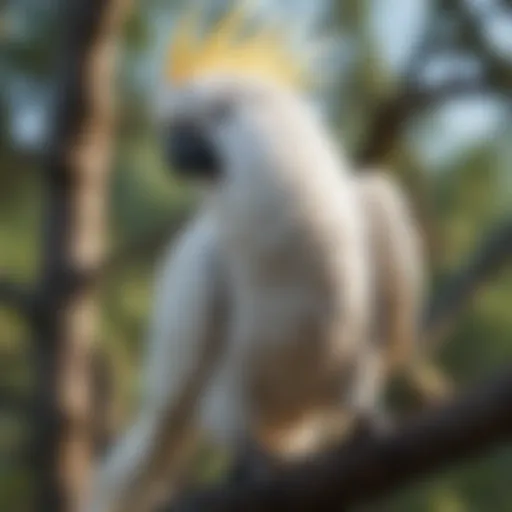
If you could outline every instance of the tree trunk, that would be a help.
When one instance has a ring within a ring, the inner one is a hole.
[[[61,25],[64,35],[60,60],[54,130],[46,168],[46,203],[44,243],[37,315],[34,319],[36,375],[34,464],[36,487],[36,510],[47,512],[66,512],[77,511],[87,489],[93,451],[92,428],[92,350],[96,335],[97,317],[97,300],[95,286],[87,284],[81,277],[95,271],[103,259],[104,237],[106,226],[106,201],[112,143],[113,117],[112,91],[116,43],[126,0],[65,0],[60,5]]]

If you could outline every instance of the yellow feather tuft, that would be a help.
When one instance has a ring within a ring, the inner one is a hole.
[[[174,84],[181,84],[199,76],[211,73],[224,73],[243,74],[272,80],[296,89],[307,88],[310,84],[306,66],[288,46],[283,35],[283,27],[264,27],[249,35],[243,34],[247,18],[247,9],[241,7],[229,13],[218,22],[209,35],[202,38],[198,37],[200,16],[193,12],[180,23],[171,42],[167,72],[167,79]]]

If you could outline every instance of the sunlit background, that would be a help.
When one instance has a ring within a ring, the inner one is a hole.
[[[444,276],[462,265],[491,227],[512,215],[512,2],[504,0],[334,0],[330,3],[317,0],[261,0],[258,5],[261,16],[294,18],[303,31],[324,25],[337,36],[322,69],[336,76],[322,107],[340,143],[359,165],[381,165],[397,175],[409,192],[427,236],[434,289]],[[158,232],[172,227],[195,205],[194,193],[178,183],[163,163],[152,125],[152,102],[164,51],[176,16],[187,2],[175,0],[148,0],[135,3],[122,41],[122,55],[116,89],[119,117],[116,136],[115,167],[110,185],[109,247],[113,251],[129,246],[109,270],[102,285],[102,321],[98,349],[107,368],[110,398],[110,428],[116,433],[132,416],[140,386],[138,371],[150,303],[152,268],[160,247]],[[58,3],[50,0],[0,0],[0,275],[29,283],[39,267],[44,173],[42,169],[57,95],[56,78],[60,24]],[[34,427],[25,416],[33,387],[30,356],[33,339],[21,315],[3,306],[0,310],[0,510],[19,512],[28,511],[33,483],[26,447]],[[494,372],[503,361],[512,359],[512,274],[509,270],[487,285],[463,313],[437,355],[438,367],[458,388]],[[512,450],[503,448],[481,460],[435,476],[390,499],[377,510],[397,512],[509,512],[512,508]],[[399,98],[415,95],[414,91],[423,91],[422,100],[407,102],[399,130],[395,132],[390,110],[389,128],[393,141],[384,149],[365,154],[377,117]],[[222,461],[205,449],[198,459],[198,473],[207,479],[220,476]],[[223,2],[203,2],[212,14]]]

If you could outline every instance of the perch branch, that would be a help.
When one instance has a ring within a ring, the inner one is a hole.
[[[348,507],[368,503],[420,478],[477,455],[512,439],[512,368],[508,368],[502,377],[475,389],[464,397],[420,415],[396,431],[326,455],[301,467],[290,470],[268,481],[252,482],[242,486],[231,486],[198,493],[177,509],[210,512],[233,512],[241,510],[248,512],[294,510],[304,512],[320,510],[344,510]]]

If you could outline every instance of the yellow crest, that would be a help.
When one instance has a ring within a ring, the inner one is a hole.
[[[243,33],[247,20],[247,8],[240,7],[222,18],[213,28],[210,33],[201,38],[198,36],[199,28],[199,16],[192,14],[180,23],[172,40],[166,74],[168,80],[174,84],[180,84],[198,76],[215,72],[249,75],[271,80],[296,89],[303,89],[309,86],[310,79],[307,67],[285,41],[283,27],[263,27],[248,35]]]

